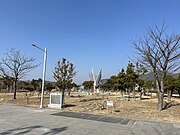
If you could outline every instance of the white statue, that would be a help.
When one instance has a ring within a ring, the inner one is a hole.
[[[99,86],[101,83],[102,74],[102,70],[101,68],[98,75],[94,75],[96,74],[94,72],[92,68],[92,79],[94,82],[94,86],[93,84],[94,88],[94,91],[99,92],[99,89],[96,87]]]

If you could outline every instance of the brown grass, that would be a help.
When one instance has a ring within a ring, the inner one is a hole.
[[[114,96],[105,96],[104,98],[101,96],[84,96],[80,97],[76,96],[72,97],[66,96],[65,98],[65,102],[67,106],[61,110],[67,111],[78,112],[82,112],[94,114],[105,115],[117,117],[122,117],[135,119],[139,119],[161,121],[180,123],[180,98],[174,97],[173,96],[172,101],[168,108],[162,111],[158,111],[157,108],[157,99],[154,94],[152,99],[146,97],[144,100],[139,100],[139,98],[136,98],[136,100],[132,99],[129,101],[118,101],[117,98],[118,94],[114,93]],[[0,104],[5,103],[10,103],[19,105],[35,107],[39,107],[40,102],[40,98],[37,97],[37,94],[30,98],[29,103],[29,104],[26,103],[26,99],[23,93],[17,93],[17,98],[16,100],[12,99],[13,95],[8,93],[8,94],[1,93],[0,96]],[[113,108],[108,107],[108,109],[106,105],[107,100],[111,100],[115,103]],[[44,103],[44,104],[46,108],[49,102],[49,96],[45,94]],[[72,95],[77,95],[77,93],[72,93]],[[167,99],[165,96],[165,101],[167,101]],[[114,110],[113,112],[111,111]]]

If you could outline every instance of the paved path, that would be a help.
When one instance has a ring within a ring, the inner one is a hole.
[[[84,113],[80,118],[80,115],[75,113],[69,113],[67,114],[60,111],[56,110],[43,109],[43,110],[27,107],[18,106],[7,104],[3,104],[5,105],[0,105],[0,135],[25,135],[23,134],[32,135],[54,135],[58,134],[63,135],[180,135],[180,124],[163,123],[157,122],[139,121],[133,120],[121,119],[117,122],[110,118],[106,119],[106,117],[99,118],[98,116],[92,115],[88,115],[88,121],[83,117]],[[126,122],[122,122],[126,120]]]

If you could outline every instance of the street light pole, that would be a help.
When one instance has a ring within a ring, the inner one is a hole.
[[[46,69],[46,63],[47,55],[47,51],[45,47],[44,52],[44,60],[43,73],[42,87],[41,97],[41,101],[40,108],[43,108],[43,104],[44,90],[45,79]]]
[[[44,92],[45,76],[46,74],[46,69],[47,55],[47,49],[45,49],[47,48],[43,49],[34,44],[31,45],[43,51],[44,53],[44,60],[43,73],[42,86],[41,95],[41,99],[40,108],[42,109],[43,108],[43,104]]]

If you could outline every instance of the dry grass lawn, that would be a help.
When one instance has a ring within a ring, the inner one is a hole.
[[[158,121],[164,121],[171,122],[180,123],[180,98],[176,97],[173,97],[170,106],[166,109],[162,111],[158,111],[157,108],[157,99],[154,94],[152,99],[149,98],[151,97],[144,97],[143,101],[138,99],[140,98],[132,99],[129,101],[121,101],[117,100],[117,96],[121,96],[116,93],[115,92],[113,96],[104,96],[104,99],[102,95],[98,96],[83,96],[79,97],[76,95],[81,93],[71,93],[72,97],[67,96],[65,97],[65,101],[66,107],[61,110],[67,111],[78,112],[82,112],[94,114],[105,115],[117,117],[123,117],[127,118],[140,119]],[[17,93],[17,98],[16,100],[12,100],[13,94],[9,94],[0,93],[0,104],[6,103],[10,103],[19,105],[35,107],[39,107],[40,102],[40,98],[38,98],[37,94],[31,97],[28,104],[26,102],[26,98],[24,93]],[[44,101],[44,105],[46,108],[49,102],[49,96],[45,95]],[[114,104],[113,108],[109,107],[108,106],[108,109],[106,104],[107,100],[111,100]],[[166,103],[167,99],[165,96],[165,101]]]

